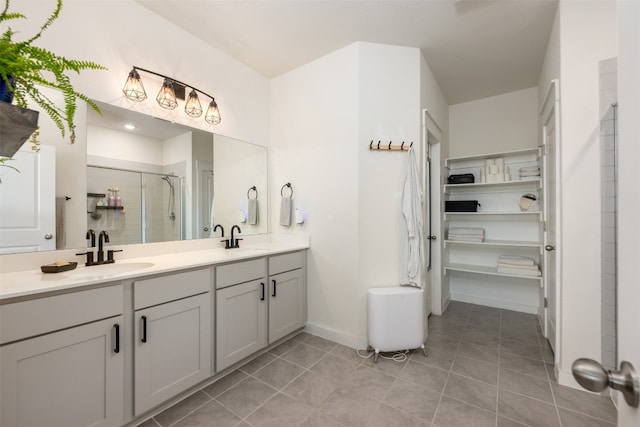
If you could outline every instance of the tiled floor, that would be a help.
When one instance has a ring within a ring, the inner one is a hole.
[[[443,316],[430,316],[428,344],[429,357],[425,358],[421,351],[412,352],[408,360],[400,363],[381,358],[375,365],[371,359],[357,357],[354,350],[306,333],[302,333],[142,424],[146,427],[263,426],[394,426],[474,426],[562,426],[566,427],[615,426],[616,412],[609,399],[558,385],[553,379],[550,350],[542,338],[534,316],[510,311],[453,302]]]

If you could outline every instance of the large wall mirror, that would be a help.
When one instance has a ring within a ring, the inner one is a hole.
[[[0,188],[0,199],[8,200],[25,191],[21,186],[38,186],[35,178],[26,179],[24,175],[53,174],[65,180],[64,174],[86,180],[86,212],[73,212],[61,209],[64,199],[44,196],[53,206],[44,210],[53,212],[54,237],[41,244],[28,239],[41,239],[43,231],[7,238],[6,229],[15,228],[15,224],[0,224],[3,243],[0,254],[55,249],[70,249],[84,246],[84,242],[67,242],[61,235],[66,227],[84,226],[86,217],[86,229],[104,230],[109,233],[111,245],[120,245],[220,237],[220,228],[214,233],[215,225],[222,225],[228,234],[233,224],[240,225],[243,235],[267,233],[267,148],[235,139],[178,124],[107,104],[98,103],[102,111],[101,115],[87,109],[86,163],[78,166],[78,170],[38,171],[22,170],[18,176],[5,179]],[[19,222],[30,216],[29,223],[40,222],[41,207],[34,208],[37,212],[26,215],[18,211],[31,208],[12,206],[12,219]],[[28,169],[32,162],[37,169],[44,167],[30,158],[35,156],[23,150],[20,167]],[[47,157],[46,148],[38,157]]]

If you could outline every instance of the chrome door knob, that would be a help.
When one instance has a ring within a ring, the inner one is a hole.
[[[634,408],[638,408],[640,403],[640,381],[631,363],[624,361],[620,362],[620,370],[605,370],[599,362],[586,358],[581,358],[574,361],[572,365],[572,373],[577,382],[583,387],[588,390],[596,392],[600,392],[609,387],[615,390],[622,392],[626,402]]]
[[[203,231],[208,232],[209,230],[209,228],[208,227],[204,227],[203,230]]]
[[[43,237],[47,240],[51,240],[53,237],[53,235],[51,234],[47,234]]]
[[[546,245],[545,248],[546,251],[551,251],[555,250],[555,246],[550,245]]]

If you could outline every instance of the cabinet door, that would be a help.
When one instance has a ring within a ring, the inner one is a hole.
[[[269,282],[269,344],[304,326],[304,283],[301,269],[291,271],[271,276]]]
[[[136,416],[172,397],[191,386],[209,377],[211,373],[211,338],[210,315],[211,297],[210,293],[206,293],[137,311],[135,313],[134,335],[135,339],[135,380],[134,384],[135,394],[134,412]]]
[[[216,325],[216,368],[218,372],[267,346],[267,292],[265,280],[256,280],[245,283],[217,290]]]
[[[22,341],[0,347],[0,380],[1,400],[0,425],[32,427],[43,426],[118,426],[123,424],[123,413],[124,375],[122,345],[122,333],[123,317],[119,316]]]

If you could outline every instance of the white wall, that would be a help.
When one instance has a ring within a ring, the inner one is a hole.
[[[397,286],[399,270],[400,201],[403,164],[407,153],[368,151],[370,140],[397,143],[413,141],[417,149],[420,142],[421,81],[428,69],[421,69],[421,56],[418,49],[366,43],[356,43],[272,80],[272,144],[271,148],[272,230],[288,233],[305,233],[311,237],[312,247],[308,262],[308,313],[310,330],[348,345],[362,347],[367,341],[367,290],[372,287]],[[303,226],[282,227],[278,225],[280,186],[290,181],[294,189],[294,203],[308,211],[308,219]],[[424,98],[436,104],[443,99],[439,87],[437,93]],[[442,105],[433,105],[439,111],[447,110]]]
[[[576,358],[585,357],[599,360],[601,356],[600,324],[601,288],[600,284],[601,270],[599,245],[593,242],[600,242],[601,209],[597,199],[600,191],[599,106],[599,61],[617,56],[617,17],[615,0],[593,2],[581,2],[561,1],[559,5],[560,27],[560,55],[561,156],[562,230],[562,245],[559,249],[562,257],[560,350],[559,373],[561,383],[575,384],[571,372],[571,365]]]
[[[536,87],[454,105],[450,106],[450,123],[449,127],[450,135],[449,157],[455,157],[532,148],[538,146],[537,137],[538,95]]]

